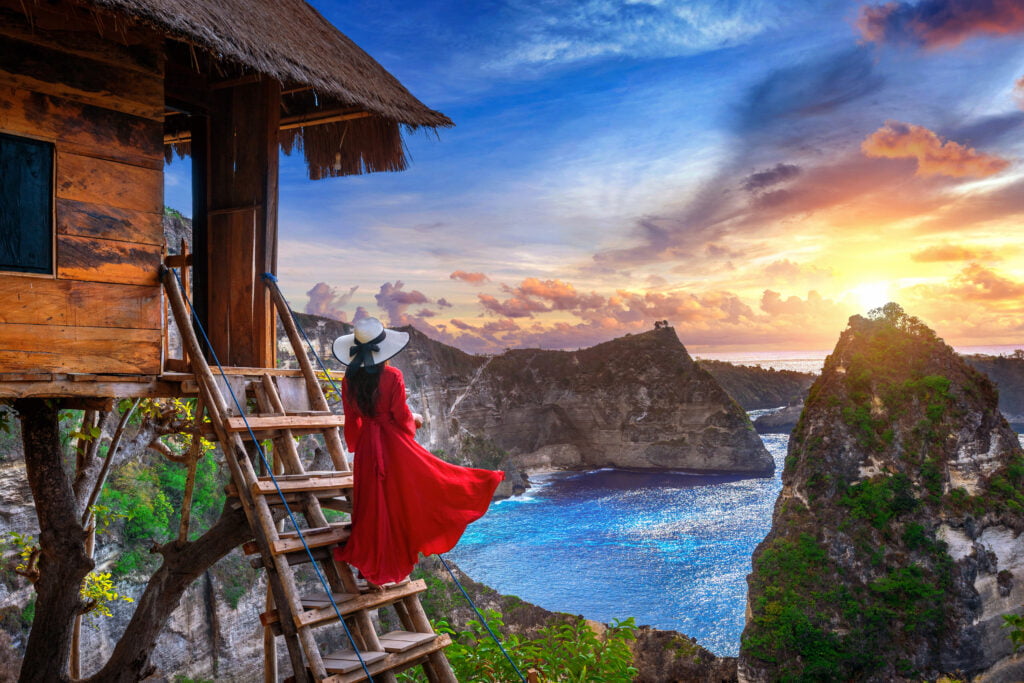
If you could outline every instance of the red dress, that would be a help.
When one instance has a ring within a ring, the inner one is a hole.
[[[438,459],[414,440],[415,423],[407,404],[403,376],[397,368],[386,366],[381,370],[376,416],[368,417],[361,413],[345,381],[341,384],[345,418],[344,435],[349,452],[355,452],[352,533],[345,545],[335,549],[335,557],[358,568],[364,577],[377,585],[400,580],[408,575],[418,560],[419,552],[428,555],[446,552],[456,545],[467,525],[485,514],[497,486],[504,477],[503,472],[457,466]]]

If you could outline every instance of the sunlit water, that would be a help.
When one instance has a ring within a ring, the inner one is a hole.
[[[699,359],[719,360],[739,365],[758,366],[779,370],[788,370],[818,374],[822,369],[826,356],[831,352],[827,350],[813,350],[809,351],[772,351],[708,353],[696,352],[692,355]],[[1009,356],[1022,345],[997,345],[953,347],[958,353],[967,355],[980,354],[984,355]]]
[[[764,443],[777,462],[775,477],[742,480],[736,477],[604,470],[588,473],[549,475],[525,495],[495,504],[484,518],[473,524],[450,556],[471,576],[505,594],[512,594],[550,610],[579,614],[602,622],[633,616],[638,623],[684,632],[718,655],[736,655],[744,620],[746,581],[752,552],[769,530],[773,505],[781,487],[780,476],[789,436],[763,435]]]
[[[566,612],[604,622],[632,616],[641,624],[680,631],[718,655],[737,655],[744,622],[746,583],[752,551],[769,531],[789,435],[768,434],[761,437],[776,463],[776,476],[760,479],[612,470],[534,477],[536,486],[525,495],[494,504],[484,518],[471,525],[457,547],[449,554],[467,574],[505,594],[512,594],[550,610]],[[751,411],[752,419],[769,411]]]

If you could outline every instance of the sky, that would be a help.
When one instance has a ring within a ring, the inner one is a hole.
[[[882,4],[830,0],[507,0],[415,2],[313,0],[312,4],[428,105],[449,115],[457,127],[406,135],[411,165],[403,172],[309,181],[301,156],[281,158],[279,278],[293,308],[343,320],[372,314],[390,325],[412,325],[434,338],[478,354],[523,347],[577,349],[668,321],[691,352],[830,349],[851,316],[895,300],[955,346],[1024,344],[1024,39],[1024,0],[898,0]],[[188,213],[188,161],[173,161],[167,170],[166,204]]]

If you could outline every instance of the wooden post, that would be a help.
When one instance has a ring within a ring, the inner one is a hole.
[[[274,367],[276,339],[274,322],[267,295],[261,284],[261,273],[275,271],[277,251],[278,132],[280,114],[280,85],[272,79],[264,79],[216,90],[211,95],[209,138],[207,142],[206,223],[205,253],[199,254],[199,245],[194,245],[197,261],[205,260],[204,294],[207,308],[207,326],[214,349],[222,364],[247,367]]]

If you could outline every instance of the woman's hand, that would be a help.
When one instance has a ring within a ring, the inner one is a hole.
[[[418,413],[412,413],[413,420],[416,428],[418,429],[422,427],[424,420],[422,415]]]

